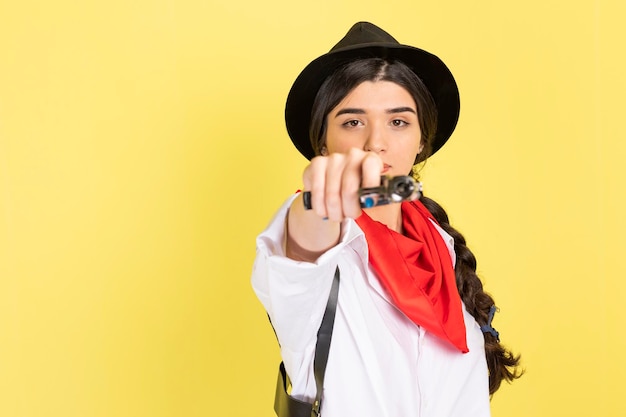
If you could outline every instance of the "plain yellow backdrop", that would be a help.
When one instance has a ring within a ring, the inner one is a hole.
[[[255,239],[279,204],[300,186],[300,173],[306,162],[291,145],[284,128],[283,103],[293,80],[309,61],[328,50],[356,20],[370,20],[391,32],[400,41],[434,51],[449,65],[461,88],[462,110],[458,128],[447,146],[427,163],[424,173],[425,192],[443,204],[479,259],[478,271],[501,309],[494,323],[505,343],[522,354],[526,375],[513,385],[504,385],[491,402],[494,416],[624,416],[624,322],[626,206],[624,188],[626,66],[623,53],[625,2],[614,0],[579,1],[533,0],[521,2],[322,0],[313,2],[184,0],[90,1],[0,1],[0,417],[270,416],[279,354],[270,325],[249,284]]]

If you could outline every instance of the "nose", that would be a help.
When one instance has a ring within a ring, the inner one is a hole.
[[[384,152],[387,148],[387,139],[386,134],[383,127],[379,126],[372,126],[369,131],[367,137],[364,148],[365,151],[369,151],[373,152],[378,153]]]

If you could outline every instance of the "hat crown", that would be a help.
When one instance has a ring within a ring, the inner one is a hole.
[[[388,33],[374,24],[367,22],[359,22],[354,25],[351,28],[347,33],[329,52],[334,52],[339,50],[357,47],[361,45],[384,44],[399,44],[399,42]]]

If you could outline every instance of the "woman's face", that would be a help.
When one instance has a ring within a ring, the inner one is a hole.
[[[395,83],[387,81],[366,81],[357,86],[328,114],[326,121],[327,126],[325,144],[322,150],[322,155],[338,152],[347,153],[352,147],[377,153],[385,164],[381,174],[392,176],[409,174],[417,155],[421,150],[421,134],[415,102],[407,90]]]

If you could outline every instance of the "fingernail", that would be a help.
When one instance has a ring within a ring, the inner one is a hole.
[[[311,193],[309,191],[305,191],[302,195],[303,199],[303,203],[306,211],[312,209],[311,197]]]

